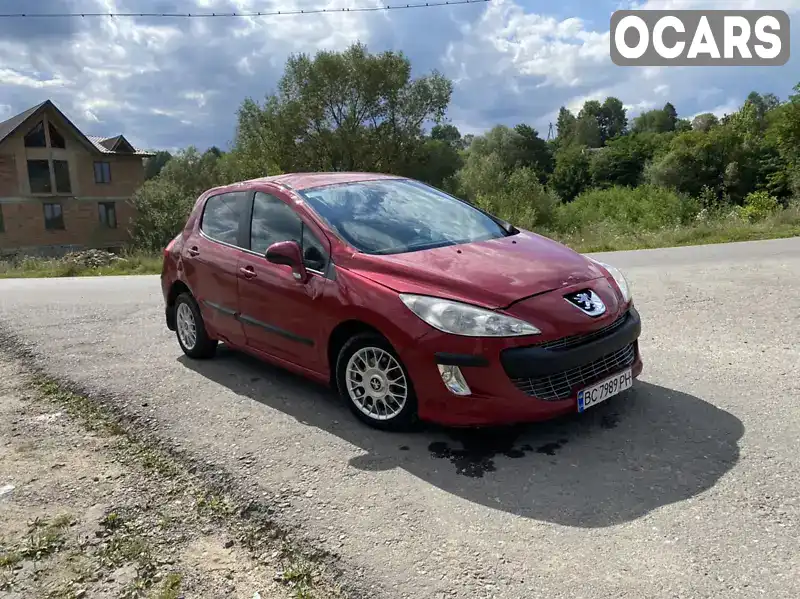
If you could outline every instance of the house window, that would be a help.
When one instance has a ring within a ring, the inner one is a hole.
[[[94,162],[94,170],[95,182],[102,184],[107,184],[111,182],[110,166],[110,162]]]
[[[64,229],[64,223],[61,203],[45,203],[44,205],[45,228],[48,230],[55,230]]]
[[[27,164],[31,193],[40,193],[38,194],[52,193],[50,169],[48,160],[28,160]]]
[[[98,205],[100,223],[105,227],[114,229],[117,228],[116,210],[116,206],[114,202],[100,202]]]
[[[43,121],[41,121],[24,137],[24,143],[25,147],[31,147],[38,148],[47,146],[44,125]]]
[[[72,192],[69,171],[68,162],[64,160],[53,160],[53,166],[56,189],[57,193],[69,194]]]
[[[52,123],[48,123],[49,134],[50,140],[50,147],[55,148],[66,149],[65,139],[53,125]]]

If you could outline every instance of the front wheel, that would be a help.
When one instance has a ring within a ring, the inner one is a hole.
[[[416,420],[417,404],[413,386],[407,371],[389,343],[381,336],[374,334],[361,334],[350,339],[343,347],[338,356],[336,368],[338,390],[358,418],[373,427],[386,430],[397,430],[406,428]]]
[[[209,337],[205,327],[203,319],[196,301],[189,293],[182,293],[176,300],[174,308],[175,314],[176,333],[180,347],[187,356],[197,359],[205,359],[214,357],[218,342]]]

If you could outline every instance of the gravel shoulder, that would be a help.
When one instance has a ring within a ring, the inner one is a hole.
[[[274,539],[256,527],[241,524],[230,499],[213,493],[162,451],[130,438],[122,425],[91,403],[24,369],[17,360],[0,353],[0,591],[0,596],[12,599],[34,597],[57,599],[150,597],[160,599],[228,597],[274,599],[332,596],[315,587],[313,564],[288,556]]]

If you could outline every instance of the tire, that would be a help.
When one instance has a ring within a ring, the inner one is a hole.
[[[182,351],[189,357],[195,359],[208,359],[213,357],[216,352],[218,341],[210,338],[207,332],[197,303],[190,293],[183,293],[176,299],[174,307],[175,313],[176,335]],[[191,334],[191,329],[186,329],[194,324],[194,338]]]
[[[354,336],[345,343],[339,353],[336,363],[336,380],[339,393],[358,419],[370,426],[382,430],[405,430],[417,421],[417,401],[412,382],[405,367],[399,357],[385,338],[373,333],[365,333]],[[351,368],[363,371],[369,381],[362,378],[366,385],[362,387],[355,376],[348,377]],[[405,392],[403,401],[398,400],[403,394],[403,387]]]

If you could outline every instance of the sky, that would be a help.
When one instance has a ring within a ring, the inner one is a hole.
[[[800,50],[782,67],[617,67],[609,58],[609,24],[612,11],[623,8],[750,8],[786,10],[792,19],[792,49],[800,47],[800,0],[495,0],[465,5],[354,13],[243,18],[190,19],[142,18],[0,19],[0,121],[50,98],[86,135],[124,135],[138,148],[175,150],[191,144],[201,149],[214,145],[226,149],[233,139],[238,105],[248,96],[260,101],[273,91],[290,54],[342,49],[359,40],[371,51],[400,50],[410,58],[415,77],[438,69],[455,83],[447,118],[464,133],[478,134],[499,123],[511,126],[524,122],[534,126],[545,139],[561,105],[577,111],[585,100],[617,96],[629,110],[629,117],[671,101],[683,118],[710,111],[720,115],[736,110],[750,91],[771,92],[784,99],[800,79]],[[394,5],[396,0],[0,0],[0,12],[200,12],[265,11]]]

